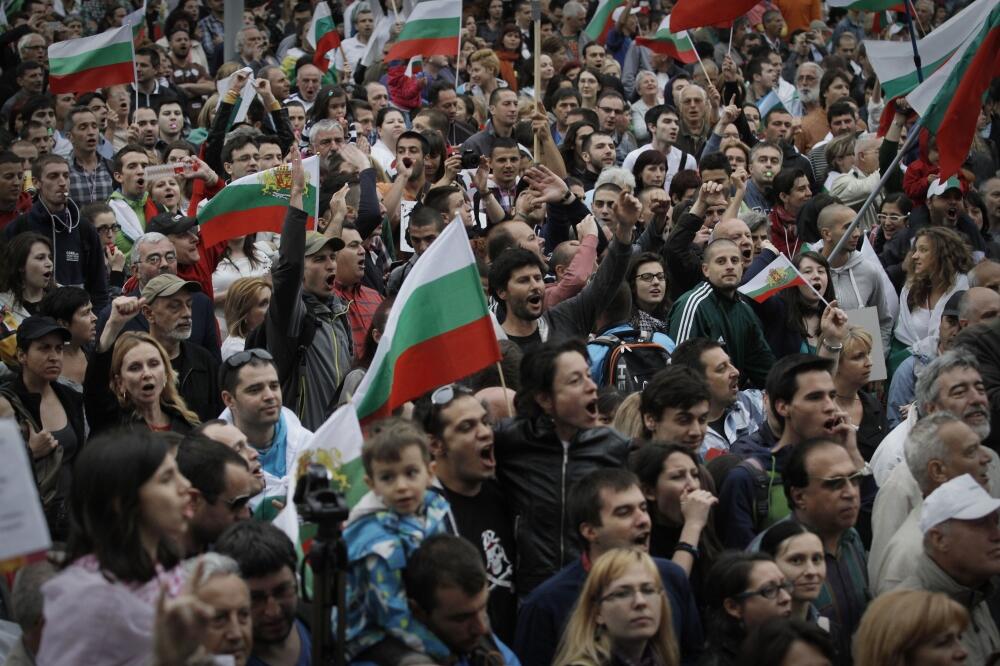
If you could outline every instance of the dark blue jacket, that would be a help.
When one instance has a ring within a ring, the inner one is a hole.
[[[519,613],[514,649],[524,666],[548,666],[552,663],[559,641],[587,575],[581,558],[577,558],[535,589],[524,602]],[[655,558],[671,610],[671,616],[681,655],[681,664],[697,664],[704,642],[700,619],[687,577],[679,566],[668,560]]]

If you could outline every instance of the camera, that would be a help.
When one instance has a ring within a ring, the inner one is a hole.
[[[466,149],[461,152],[461,169],[476,169],[479,167],[480,157],[479,153],[471,149]]]
[[[294,499],[298,512],[305,521],[317,523],[321,528],[328,525],[335,528],[348,518],[350,509],[343,494],[330,487],[330,474],[326,467],[320,464],[313,463],[308,465],[306,471],[296,484]]]

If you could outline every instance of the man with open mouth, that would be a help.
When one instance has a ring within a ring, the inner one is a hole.
[[[647,501],[634,474],[624,469],[602,469],[591,472],[574,485],[569,495],[568,518],[583,549],[582,553],[536,589],[525,601],[519,613],[515,650],[521,656],[523,666],[546,666],[551,663],[561,635],[592,564],[603,554],[616,548],[634,547],[648,552],[652,525],[647,506]],[[687,576],[682,568],[670,560],[654,558],[670,607],[673,632],[685,661],[696,662],[703,646],[702,629]]]
[[[496,481],[496,460],[494,454],[494,435],[488,412],[470,389],[458,384],[449,384],[432,392],[429,399],[419,404],[424,427],[430,436],[436,482],[452,508],[450,518],[457,534],[469,540],[478,550],[485,566],[489,590],[488,612],[492,628],[504,642],[512,643],[518,601],[513,588],[515,550],[514,527],[507,500]]]

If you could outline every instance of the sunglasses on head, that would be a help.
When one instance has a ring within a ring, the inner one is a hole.
[[[254,359],[257,359],[274,363],[274,358],[267,350],[256,348],[251,349],[242,351],[227,357],[219,367],[219,378],[220,384],[224,384],[228,373],[232,371],[237,371],[245,365],[249,363]]]

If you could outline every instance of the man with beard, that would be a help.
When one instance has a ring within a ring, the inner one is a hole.
[[[28,211],[3,228],[3,236],[7,241],[22,232],[36,232],[51,240],[54,269],[53,282],[62,285],[83,287],[90,293],[95,307],[104,307],[108,302],[108,279],[102,243],[94,227],[81,221],[79,208],[70,197],[70,167],[64,158],[54,155],[44,155],[32,163],[31,172],[37,188],[37,200]]]
[[[704,281],[675,302],[669,313],[669,333],[678,345],[691,338],[706,337],[724,344],[735,365],[750,384],[759,388],[763,386],[774,357],[764,338],[760,322],[754,312],[737,291],[742,277],[743,264],[741,250],[733,241],[717,239],[706,246],[701,266]]]
[[[845,441],[821,437],[802,442],[793,449],[783,473],[785,494],[791,513],[787,519],[798,523],[817,535],[822,541],[827,574],[818,598],[814,602],[817,611],[838,628],[835,645],[839,654],[851,654],[851,641],[871,596],[868,589],[867,558],[861,538],[854,527],[860,513],[862,493],[860,489],[868,473],[857,449],[852,427],[847,423],[840,426],[849,430]],[[763,533],[752,546],[753,551],[758,549]]]
[[[215,551],[233,558],[239,566],[240,574],[250,591],[250,609],[253,633],[253,648],[246,666],[297,666],[308,662],[311,651],[311,634],[306,625],[296,617],[300,597],[296,575],[297,558],[293,544],[285,534],[271,523],[253,520],[238,522],[225,531],[215,544]]]
[[[631,172],[639,155],[646,150],[657,150],[666,155],[666,176],[664,182],[664,189],[669,190],[670,183],[674,175],[680,171],[687,170],[697,170],[698,166],[695,156],[688,153],[675,146],[680,128],[679,117],[675,108],[667,104],[654,106],[645,113],[644,120],[648,129],[651,139],[649,143],[629,153],[623,161],[622,167]]]
[[[490,94],[489,105],[490,119],[484,129],[471,137],[462,144],[462,150],[473,150],[479,155],[487,155],[491,153],[493,143],[497,137],[512,137],[514,127],[518,120],[518,94],[509,88],[497,88]]]
[[[297,453],[308,441],[313,434],[304,427],[294,413],[282,404],[283,397],[276,367],[272,357],[264,350],[254,349],[233,355],[224,361],[219,379],[222,400],[226,408],[219,416],[221,420],[234,426],[245,436],[248,446],[256,453],[255,457],[259,461],[265,484],[264,497],[283,497],[287,491],[288,474]],[[264,516],[273,514],[273,507],[262,498]]]
[[[550,309],[545,309],[543,277],[549,269],[536,253],[520,248],[505,251],[495,258],[490,268],[489,282],[491,295],[505,304],[507,315],[502,325],[510,340],[526,351],[550,339],[588,335],[604,305],[611,300],[619,283],[623,280],[632,249],[632,233],[641,208],[638,199],[622,191],[616,206],[616,222],[613,241],[604,260],[591,283],[577,296],[562,302]],[[552,177],[552,187],[545,190],[545,194],[557,201],[573,197],[561,179]]]
[[[141,107],[134,110],[133,123],[135,130],[135,141],[142,147],[153,162],[158,146],[164,145],[160,143],[159,121],[156,109],[152,107]]]
[[[514,649],[521,657],[523,666],[546,666],[552,662],[560,638],[593,563],[603,554],[613,549],[635,547],[648,552],[652,525],[645,497],[634,474],[624,469],[600,469],[590,473],[572,486],[567,499],[568,523],[581,547],[582,554],[535,589],[524,602],[520,611]],[[654,557],[671,611],[672,630],[685,663],[696,663],[702,648],[702,630],[691,589],[683,569],[672,561]]]
[[[783,160],[783,151],[777,144],[763,140],[752,147],[749,168],[750,177],[744,196],[744,203],[751,209],[770,215],[772,209],[768,197],[768,193],[775,177],[782,168]]]
[[[97,154],[99,127],[97,118],[86,106],[76,106],[69,112],[67,122],[67,133],[73,146],[73,150],[68,159],[70,166],[70,195],[76,205],[83,206],[91,203],[107,201],[114,189],[111,162]]]
[[[517,608],[517,598],[513,589],[515,550],[513,523],[506,500],[495,479],[496,463],[493,452],[494,436],[487,411],[470,390],[456,383],[439,388],[432,393],[428,402],[419,404],[423,426],[430,436],[430,447],[435,463],[436,484],[449,502],[454,533],[465,538],[477,547],[486,568],[489,585],[489,614],[492,628],[504,642],[512,642]]]
[[[598,130],[588,135],[583,139],[581,157],[585,165],[585,171],[579,176],[584,185],[584,189],[588,191],[593,189],[602,170],[615,166],[616,154],[614,141],[611,134]]]
[[[715,341],[703,338],[696,338],[687,341],[675,349],[671,357],[671,365],[676,366],[687,366],[702,376],[710,396],[709,409],[706,417],[708,426],[699,453],[707,459],[709,450],[728,452],[732,444],[740,438],[755,433],[764,420],[762,392],[757,390],[739,391],[739,370],[734,366],[722,345]]]

